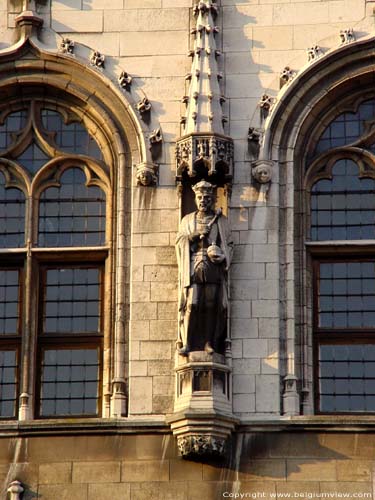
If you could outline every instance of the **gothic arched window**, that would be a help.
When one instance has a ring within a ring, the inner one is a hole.
[[[351,108],[333,118],[318,140],[306,176],[306,187],[309,194],[308,207],[308,218],[309,236],[308,248],[312,263],[313,293],[313,339],[315,366],[315,403],[317,412],[330,413],[375,412],[375,259],[374,255],[375,235],[375,130],[375,98],[356,102]]]
[[[0,418],[17,418],[19,406],[26,399],[36,417],[101,416],[102,390],[104,311],[104,292],[109,274],[106,269],[111,227],[109,223],[111,188],[108,171],[103,161],[100,146],[90,134],[86,125],[87,117],[79,116],[64,103],[41,98],[24,99],[0,113],[0,375]],[[26,387],[34,387],[34,394],[26,393]]]

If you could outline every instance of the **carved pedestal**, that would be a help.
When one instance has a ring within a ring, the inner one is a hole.
[[[231,379],[230,368],[226,365],[224,356],[217,354],[208,354],[203,351],[194,351],[187,357],[178,356],[176,372],[176,389],[174,414],[169,420],[173,433],[177,438],[178,447],[181,454],[184,458],[215,457],[223,457],[227,451],[229,438],[235,426],[236,421],[232,414],[231,389]]]

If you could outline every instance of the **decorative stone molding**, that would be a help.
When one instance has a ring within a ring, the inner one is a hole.
[[[142,163],[137,166],[136,179],[137,177],[137,185],[142,186],[152,186],[156,185],[157,181],[157,165],[150,163]]]
[[[227,440],[222,437],[216,437],[211,435],[199,434],[183,436],[177,437],[177,443],[179,451],[184,458],[195,458],[203,456],[206,457],[221,457],[225,456],[227,445]]]
[[[350,29],[340,30],[340,37],[341,45],[347,44],[355,41],[355,36],[352,28],[348,28]]]
[[[307,49],[307,52],[308,62],[313,61],[322,56],[323,54],[320,47],[319,48],[318,44]]]
[[[63,38],[60,44],[60,51],[63,53],[72,54],[74,53],[75,43],[74,41],[68,38]]]
[[[118,84],[119,82],[120,87],[128,91],[129,91],[132,83],[132,78],[126,71],[122,71],[118,79]]]
[[[151,102],[149,101],[147,97],[144,97],[142,100],[137,103],[137,107],[136,105],[138,111],[142,117],[143,118],[150,113],[152,106]]]
[[[288,66],[286,66],[280,74],[280,88],[281,88],[286,84],[292,80],[296,74],[297,73]]]
[[[17,480],[13,480],[15,481],[11,482],[7,489],[7,491],[10,495],[9,496],[9,500],[21,500],[21,496],[24,491],[24,489],[21,482]]]
[[[98,51],[94,51],[91,55],[90,60],[91,65],[92,65],[99,68],[104,68],[105,62],[105,56]]]

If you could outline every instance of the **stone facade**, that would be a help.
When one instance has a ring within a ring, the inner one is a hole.
[[[106,355],[113,356],[111,367],[104,365],[103,410],[101,419],[34,420],[30,409],[20,413],[22,422],[0,421],[0,470],[1,498],[95,500],[183,500],[231,498],[228,493],[259,494],[250,498],[282,498],[282,493],[303,493],[309,499],[320,493],[374,494],[374,454],[373,417],[318,417],[313,410],[313,371],[310,308],[299,297],[304,264],[294,223],[295,199],[301,189],[295,158],[304,156],[302,138],[312,129],[314,116],[324,109],[324,97],[353,77],[369,86],[374,28],[374,2],[362,0],[342,0],[286,2],[282,0],[221,0],[215,21],[215,45],[204,49],[216,51],[214,72],[217,77],[214,127],[193,129],[197,120],[185,99],[206,91],[200,74],[192,86],[192,69],[197,58],[195,0],[48,0],[41,2],[1,1],[0,79],[11,86],[37,72],[35,84],[47,86],[60,79],[60,92],[68,91],[99,113],[105,108],[111,116],[101,116],[103,134],[108,138],[108,152],[119,159],[116,199],[117,273],[108,291],[117,297],[111,311],[115,325],[107,338]],[[187,142],[198,151],[200,136],[224,142],[226,170],[220,182],[222,207],[229,218],[235,249],[230,270],[229,348],[218,364],[228,378],[226,400],[196,424],[196,415],[176,415],[176,368],[181,367],[176,351],[179,290],[175,243],[179,222],[184,214],[183,175],[176,171],[176,141],[180,146]],[[229,450],[220,462],[210,457],[200,460],[183,460],[173,432],[221,438],[231,435]],[[21,11],[39,17],[44,25],[19,19]],[[33,57],[16,52],[26,38]],[[24,58],[34,61],[23,73]],[[72,89],[84,86],[87,81],[87,94]],[[17,491],[16,479],[26,491]]]

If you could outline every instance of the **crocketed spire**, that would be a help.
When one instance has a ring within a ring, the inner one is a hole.
[[[186,116],[183,120],[184,124],[184,135],[195,133],[213,133],[224,134],[223,125],[222,103],[224,99],[220,91],[219,81],[222,77],[218,70],[217,60],[221,54],[216,45],[215,37],[219,30],[215,23],[218,12],[218,5],[211,0],[203,0],[198,2],[194,8],[194,14],[196,18],[196,27],[191,31],[195,38],[193,51],[189,52],[193,59],[191,72],[186,77],[190,82],[188,95],[183,98],[187,105]]]

